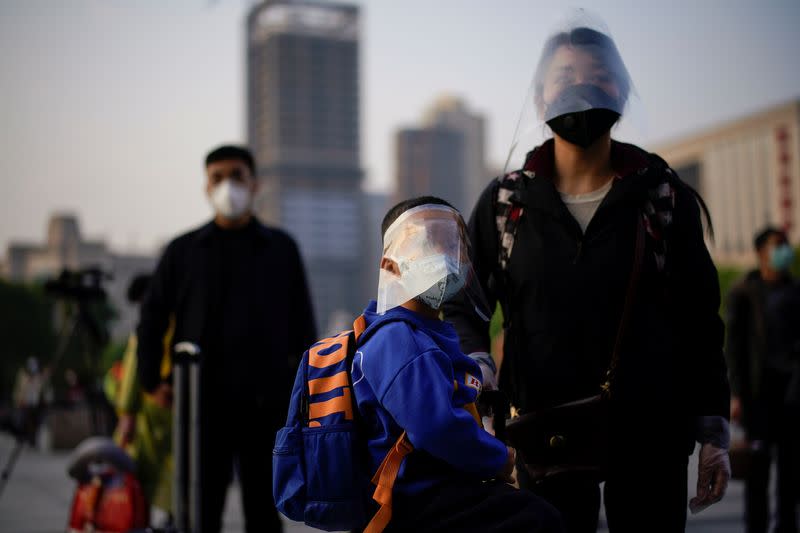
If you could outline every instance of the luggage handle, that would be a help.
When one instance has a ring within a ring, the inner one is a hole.
[[[174,373],[173,378],[175,390],[173,432],[173,452],[175,467],[175,477],[173,485],[173,504],[177,529],[182,533],[201,533],[200,438],[201,415],[200,410],[200,391],[201,349],[196,343],[184,341],[174,345],[173,352]]]

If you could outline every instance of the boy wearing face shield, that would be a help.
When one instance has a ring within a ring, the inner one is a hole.
[[[384,242],[377,302],[372,302],[364,312],[365,328],[359,338],[365,339],[354,356],[352,371],[353,390],[365,428],[369,454],[368,471],[377,472],[384,458],[403,434],[411,453],[405,456],[392,490],[391,517],[386,531],[532,531],[562,531],[559,519],[552,507],[528,492],[518,491],[506,483],[513,482],[514,452],[483,429],[474,404],[481,388],[480,367],[461,351],[453,327],[439,318],[441,304],[461,293],[477,308],[482,304],[478,286],[473,286],[464,225],[459,213],[440,198],[424,197],[400,203],[389,211],[383,222]]]
[[[754,246],[758,259],[758,268],[752,271],[732,289],[727,304],[728,322],[726,351],[730,372],[732,394],[731,419],[743,426],[751,451],[750,467],[745,477],[745,519],[748,533],[767,533],[770,522],[769,482],[772,459],[776,458],[777,486],[776,532],[796,532],[798,528],[796,505],[798,495],[797,474],[800,468],[800,373],[800,288],[789,272],[794,260],[794,252],[784,231],[768,226],[755,237]]]
[[[611,139],[611,128],[627,108],[633,86],[621,57],[607,30],[580,10],[548,38],[542,51],[509,159],[522,149],[522,168],[492,182],[479,199],[469,224],[475,272],[491,307],[499,302],[504,312],[504,355],[499,385],[522,414],[538,412],[603,394],[609,414],[604,426],[609,450],[604,462],[606,516],[611,531],[684,531],[687,502],[687,460],[697,441],[701,444],[699,482],[691,507],[694,512],[721,499],[728,481],[728,386],[722,349],[723,325],[717,314],[720,301],[716,270],[704,243],[698,195],[675,175],[657,155]],[[519,473],[521,483],[552,503],[562,514],[569,532],[586,533],[597,530],[600,495],[598,476],[566,464],[559,474],[533,479]],[[489,351],[488,329],[462,298],[443,307],[459,334],[464,352],[479,360],[486,377],[496,373]],[[627,296],[641,227],[643,238],[641,267],[629,305]],[[534,149],[533,139],[546,123],[554,137]],[[611,371],[615,353],[619,355],[615,373]],[[629,318],[621,327],[625,307]]]

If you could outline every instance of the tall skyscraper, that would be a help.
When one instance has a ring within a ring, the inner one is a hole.
[[[379,267],[383,249],[381,226],[385,214],[392,205],[390,195],[383,193],[367,193],[365,197],[365,222],[364,241],[362,245],[365,262],[364,283],[366,298],[376,300],[379,275]]]
[[[464,149],[463,154],[463,192],[466,211],[464,216],[468,216],[482,192],[493,176],[487,172],[485,157],[485,117],[469,110],[463,100],[451,95],[441,95],[423,115],[423,126],[430,128],[447,128],[463,134]]]
[[[442,96],[423,114],[422,127],[399,130],[396,137],[396,200],[429,194],[443,198],[455,206],[468,218],[480,194],[490,179],[487,173],[484,156],[484,131],[485,121],[483,117],[469,111],[460,99],[450,96]]]
[[[466,205],[464,164],[465,140],[462,133],[450,129],[437,127],[420,129],[405,129],[398,131],[396,139],[396,162],[397,182],[396,201],[423,195],[433,195],[446,200],[463,213]]]
[[[359,12],[356,6],[324,2],[267,0],[252,8],[247,20],[248,50],[247,110],[249,143],[255,153],[262,190],[256,202],[256,211],[263,221],[279,225],[293,235],[298,242],[306,265],[318,324],[323,331],[344,312],[355,315],[364,304],[362,261],[359,255],[363,228],[363,202],[359,139]]]

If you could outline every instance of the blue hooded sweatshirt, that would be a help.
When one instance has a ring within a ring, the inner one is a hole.
[[[372,301],[364,313],[368,325],[363,334],[366,339],[355,354],[352,371],[354,393],[360,414],[364,419],[370,457],[370,475],[376,471],[404,429],[415,450],[405,458],[394,487],[395,494],[413,496],[444,482],[490,479],[500,472],[507,460],[507,447],[483,429],[464,406],[475,401],[479,393],[481,372],[477,363],[461,352],[457,335],[450,323],[426,318],[402,307],[393,308],[382,315],[376,314],[376,303]]]

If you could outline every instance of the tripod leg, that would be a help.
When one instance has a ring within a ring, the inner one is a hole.
[[[0,496],[1,496],[7,484],[14,467],[21,453],[24,446],[24,440],[19,435],[16,439],[15,446],[0,476]]]
[[[54,374],[66,352],[72,339],[76,337],[78,328],[79,321],[77,315],[69,322],[65,323],[59,336],[59,343],[56,350],[56,354],[50,364],[51,369],[50,374]]]

